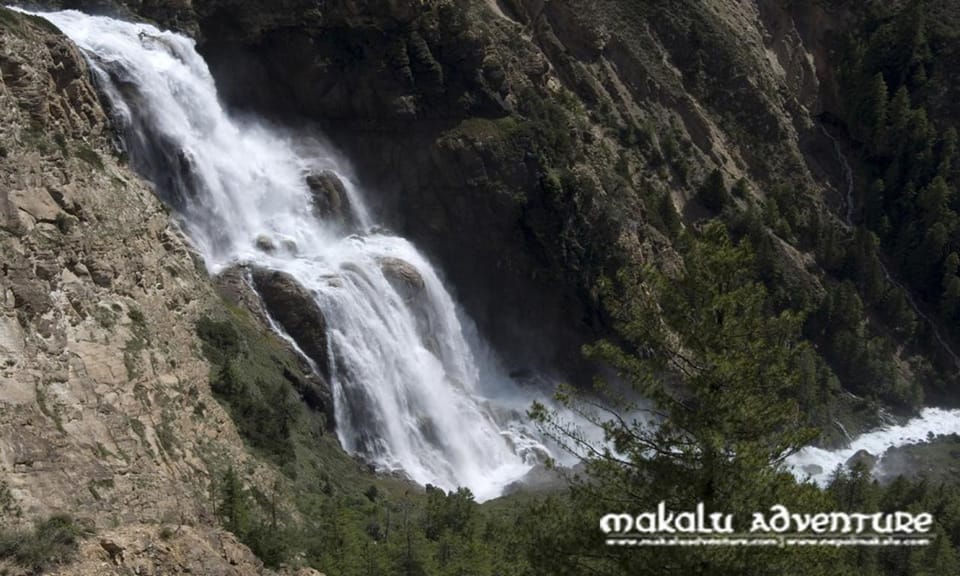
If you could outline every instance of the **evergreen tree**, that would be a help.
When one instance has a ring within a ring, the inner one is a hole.
[[[726,187],[722,173],[716,169],[709,174],[700,187],[698,191],[698,199],[704,207],[714,213],[720,213],[729,201],[729,193]]]
[[[960,306],[960,278],[955,274],[950,274],[944,277],[943,284],[943,291],[941,297],[941,311],[946,319],[954,319]]]
[[[881,238],[885,238],[890,232],[890,224],[885,212],[885,186],[882,179],[876,178],[869,188],[865,202],[865,216],[867,227],[876,232]]]
[[[865,104],[865,111],[867,115],[868,129],[872,130],[872,139],[875,149],[882,154],[887,150],[887,130],[889,98],[887,86],[882,73],[876,73]]]
[[[890,136],[895,142],[907,134],[908,127],[912,118],[912,112],[909,92],[905,86],[901,86],[896,92],[890,103],[890,108],[888,113],[888,117],[891,131]]]
[[[802,384],[810,349],[799,338],[803,317],[790,312],[775,313],[765,288],[751,277],[755,262],[749,243],[734,244],[720,223],[707,224],[701,237],[683,235],[685,268],[678,277],[667,277],[652,270],[626,269],[602,287],[622,340],[617,343],[603,341],[589,348],[590,355],[615,367],[621,378],[652,403],[640,406],[627,402],[600,383],[596,391],[604,401],[594,401],[570,393],[559,398],[603,429],[608,444],[599,447],[585,440],[581,432],[538,404],[532,413],[548,433],[586,457],[590,480],[573,487],[574,512],[564,511],[560,505],[548,504],[538,512],[547,516],[556,541],[551,545],[537,536],[533,562],[543,573],[772,574],[797,567],[796,556],[771,552],[715,555],[661,548],[649,555],[632,548],[627,555],[613,548],[601,557],[592,540],[567,534],[559,523],[569,523],[600,510],[650,509],[661,499],[676,507],[689,507],[701,501],[710,509],[742,514],[782,501],[798,507],[825,505],[816,489],[799,488],[779,467],[784,458],[816,435],[806,427],[794,395]],[[808,574],[823,573],[828,551],[802,554]]]
[[[951,125],[945,132],[942,138],[940,150],[940,161],[938,166],[937,175],[942,178],[948,181],[954,180],[957,176],[958,162],[958,135],[957,128]]]
[[[249,496],[242,482],[232,466],[223,475],[218,488],[218,495],[217,512],[225,529],[233,533],[242,539],[251,527],[252,508]]]

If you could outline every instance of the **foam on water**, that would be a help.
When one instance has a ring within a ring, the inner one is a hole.
[[[822,486],[828,485],[832,473],[859,451],[864,450],[877,457],[881,457],[890,448],[921,443],[933,436],[960,433],[960,410],[953,410],[938,408],[925,408],[919,416],[901,425],[890,426],[860,435],[842,449],[830,450],[814,447],[807,447],[789,458],[787,463],[798,478],[809,478]],[[883,464],[882,458],[878,465],[881,471]]]

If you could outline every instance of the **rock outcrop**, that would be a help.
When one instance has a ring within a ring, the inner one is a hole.
[[[264,573],[263,563],[257,558],[229,532],[219,532],[213,533],[190,526],[170,524],[161,526],[144,525],[120,529],[107,530],[97,539],[87,540],[81,545],[76,562],[57,571],[58,576],[125,576],[131,574],[151,576],[194,574],[233,576],[243,576]]]
[[[270,315],[317,365],[323,376],[330,377],[329,356],[326,333],[327,327],[325,318],[312,295],[290,275],[283,272],[258,268],[253,268],[252,273],[253,284],[260,295]]]
[[[863,449],[859,450],[845,462],[845,466],[850,469],[861,467],[867,471],[872,471],[878,462],[878,457]]]
[[[380,265],[384,275],[398,293],[408,302],[413,301],[421,297],[425,288],[425,282],[417,269],[413,265],[406,261],[398,258],[384,258],[380,260]]]
[[[316,174],[307,175],[306,182],[312,193],[312,201],[314,213],[318,219],[344,227],[354,224],[354,217],[348,194],[343,183],[337,175],[330,171],[323,171]]]
[[[267,486],[279,481],[277,472],[249,454],[230,417],[209,391],[210,365],[203,358],[193,324],[220,301],[202,265],[149,186],[117,157],[110,125],[92,87],[84,61],[73,45],[44,21],[0,9],[0,483],[8,489],[19,515],[0,517],[4,530],[58,513],[68,513],[97,533],[82,542],[76,563],[59,570],[64,574],[264,574],[263,564],[219,526],[209,494],[211,482],[227,462],[247,469]]]
[[[794,220],[817,220],[820,232],[841,236],[848,232],[824,207],[839,207],[845,199],[844,170],[818,118],[840,106],[829,46],[849,19],[843,3],[695,0],[452,0],[48,0],[34,3],[146,17],[195,35],[229,105],[292,123],[315,122],[346,152],[388,223],[436,259],[464,304],[512,369],[553,367],[575,378],[590,371],[579,359],[581,344],[609,333],[610,321],[596,285],[627,262],[681,269],[674,247],[681,230],[724,210],[778,215],[776,190],[799,200]],[[217,462],[241,463],[265,484],[280,481],[248,451],[209,388],[210,369],[192,328],[218,297],[201,265],[148,187],[115,155],[110,128],[77,51],[45,22],[0,9],[0,474],[28,519],[67,509],[95,524],[101,541],[85,541],[75,573],[111,573],[116,565],[147,572],[257,573],[259,565],[218,529],[206,493]],[[329,377],[326,320],[307,290],[278,271],[234,269],[222,274],[218,288],[265,324],[272,317]],[[813,309],[837,276],[787,227],[764,221],[757,224],[775,267],[779,301],[810,297],[795,309]],[[308,176],[318,217],[348,225],[353,218],[344,185],[330,172]],[[384,260],[383,274],[411,306],[424,294],[424,280],[406,261]],[[331,415],[332,403],[323,381],[289,377],[308,407]],[[708,203],[697,193],[711,174],[739,191]],[[265,237],[255,243],[265,252],[297,248]],[[231,358],[221,358],[225,390],[233,383]],[[178,527],[171,544],[155,529],[160,525]],[[894,363],[905,379],[913,368],[899,356]],[[909,350],[891,336],[889,351]],[[873,328],[873,313],[854,320]],[[829,394],[842,394],[831,380]]]
[[[760,0],[739,3],[660,0],[639,4],[631,0],[493,0],[486,2],[399,0],[380,2],[288,0],[280,5],[264,0],[158,0],[154,2],[114,2],[113,10],[131,11],[195,35],[228,104],[302,126],[304,118],[316,123],[351,159],[363,189],[375,191],[373,202],[392,227],[429,252],[455,286],[459,299],[511,368],[555,368],[578,380],[589,372],[579,353],[582,345],[609,333],[609,321],[596,288],[599,278],[613,274],[624,262],[661,263],[677,260],[670,245],[680,229],[709,214],[695,198],[705,176],[717,170],[727,187],[738,181],[743,195],[732,201],[740,208],[766,205],[768,192],[790,182],[808,214],[843,202],[843,177],[816,116],[837,106],[829,45],[849,19],[845,7]],[[786,241],[774,244],[793,294],[821,293],[824,271],[810,265],[810,257]],[[343,195],[335,181],[313,178],[320,213],[336,212]],[[71,0],[74,5],[104,9],[100,0]]]
[[[709,174],[738,193],[724,196],[728,214],[790,223],[758,222],[784,298],[796,309],[815,307],[838,277],[811,246],[823,238],[847,238],[848,232],[834,214],[846,202],[844,165],[821,123],[838,112],[836,44],[851,25],[851,3],[786,3],[775,0],[726,1],[536,0],[358,2],[354,0],[195,0],[191,1],[114,2],[113,10],[130,11],[194,34],[228,105],[296,126],[317,126],[348,155],[376,213],[394,230],[413,241],[441,267],[460,301],[511,370],[556,370],[575,382],[588,383],[593,372],[580,353],[583,344],[610,335],[611,323],[597,286],[627,263],[681,269],[674,242],[683,229],[719,212],[698,195]],[[334,183],[313,182],[325,207],[342,197]],[[911,380],[908,358],[900,358],[897,377]],[[103,10],[102,0],[71,0],[71,4]],[[795,235],[799,226],[819,229],[805,239]],[[785,196],[794,204],[789,215],[780,213]],[[909,350],[905,342],[890,342],[893,349]],[[883,326],[875,332],[896,334],[895,327]]]

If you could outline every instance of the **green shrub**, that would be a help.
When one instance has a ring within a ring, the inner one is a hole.
[[[18,517],[23,513],[16,502],[10,489],[6,481],[0,481],[0,521],[10,517]]]
[[[108,308],[99,305],[93,312],[93,316],[100,326],[108,330],[113,328],[116,323],[116,314]]]
[[[10,31],[16,32],[21,28],[22,23],[17,13],[2,6],[0,6],[0,26]]]
[[[75,556],[81,538],[85,532],[69,515],[58,514],[36,525],[33,530],[16,530],[0,529],[0,558],[35,573],[42,573],[52,566],[68,563]]]
[[[291,428],[297,416],[296,406],[291,399],[295,391],[286,375],[291,371],[269,349],[262,335],[231,315],[221,321],[206,316],[197,321],[196,330],[203,344],[204,353],[211,364],[210,383],[214,395],[226,405],[239,431],[252,446],[262,450],[265,456],[281,465],[294,460],[294,448],[290,436]]]
[[[79,145],[76,150],[76,156],[92,167],[100,170],[104,170],[104,165],[98,153],[86,145]]]
[[[55,223],[60,233],[65,235],[70,233],[73,227],[75,218],[63,212],[57,214],[55,219]]]
[[[205,355],[212,364],[223,365],[240,353],[240,335],[234,326],[229,321],[219,321],[205,315],[196,324],[197,333],[203,344],[203,350]]]
[[[729,193],[725,185],[722,174],[718,170],[714,170],[704,181],[698,190],[697,195],[698,201],[708,210],[714,213],[721,213],[729,200]]]
[[[127,313],[128,316],[135,326],[145,328],[146,324],[144,314],[137,308],[131,307]]]

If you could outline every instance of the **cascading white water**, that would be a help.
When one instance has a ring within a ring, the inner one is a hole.
[[[937,408],[925,408],[919,416],[901,425],[888,426],[861,435],[841,449],[830,450],[809,446],[789,458],[787,464],[799,479],[810,479],[822,486],[827,485],[834,471],[845,464],[852,456],[863,450],[880,459],[876,468],[883,472],[883,454],[891,448],[927,442],[932,436],[956,434],[960,433],[960,410],[952,410]]]
[[[330,150],[318,142],[290,136],[256,123],[239,121],[226,114],[219,101],[213,78],[191,39],[150,26],[68,11],[42,14],[83,49],[122,129],[133,165],[155,182],[161,195],[176,208],[186,230],[213,272],[241,262],[286,272],[313,293],[327,320],[331,376],[339,438],[346,449],[363,455],[385,469],[402,470],[414,480],[447,488],[466,486],[481,500],[499,495],[503,487],[523,476],[546,449],[509,422],[498,422],[496,402],[484,397],[485,387],[453,302],[431,265],[406,240],[371,230],[371,220],[345,169]],[[307,175],[331,169],[344,181],[357,224],[353,234],[338,224],[320,222],[313,213]],[[399,259],[414,266],[424,286],[416,304],[397,291],[381,268],[385,259]],[[280,248],[267,252],[257,247],[264,237]]]

